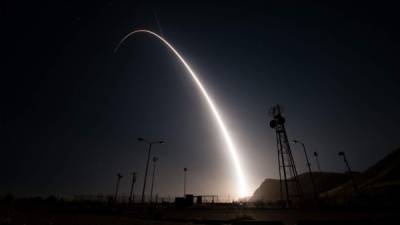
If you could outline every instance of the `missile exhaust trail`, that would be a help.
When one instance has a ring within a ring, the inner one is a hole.
[[[114,50],[114,53],[118,51],[119,48],[126,39],[133,35],[140,33],[144,33],[149,34],[155,37],[168,47],[175,55],[185,67],[195,82],[197,86],[206,100],[212,113],[213,114],[220,129],[220,131],[226,143],[228,151],[232,159],[234,167],[236,172],[238,189],[239,189],[239,197],[245,197],[249,194],[247,188],[244,176],[238,156],[236,148],[226,127],[214,103],[199,79],[189,65],[176,49],[172,46],[169,42],[159,35],[149,30],[140,29],[142,30],[135,30],[129,33],[123,37]]]

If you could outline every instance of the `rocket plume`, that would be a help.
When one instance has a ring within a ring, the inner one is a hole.
[[[115,48],[114,52],[116,52],[126,39],[133,35],[140,33],[150,34],[151,36],[155,37],[168,47],[171,50],[184,66],[187,70],[196,84],[198,88],[207,102],[212,113],[220,129],[220,131],[225,141],[227,146],[227,150],[231,157],[236,172],[239,197],[245,197],[249,195],[247,188],[244,176],[239,159],[236,148],[226,127],[224,122],[215,105],[212,99],[209,95],[201,82],[195,73],[189,65],[176,49],[165,39],[161,36],[149,30],[145,30],[135,30],[125,35]]]

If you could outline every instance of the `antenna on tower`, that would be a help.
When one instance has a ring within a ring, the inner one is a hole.
[[[283,106],[277,105],[272,107],[269,111],[270,116],[273,118],[269,124],[271,128],[275,130],[277,143],[278,157],[279,176],[280,180],[280,185],[281,201],[286,203],[285,206],[289,208],[293,206],[293,202],[298,201],[303,198],[302,190],[299,182],[296,168],[290,146],[288,138],[284,124],[286,121],[282,115],[283,111]]]

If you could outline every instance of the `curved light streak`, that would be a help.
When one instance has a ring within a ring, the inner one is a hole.
[[[189,65],[176,49],[172,46],[169,42],[159,35],[151,31],[141,29],[143,30],[136,30],[129,33],[125,36],[122,39],[118,44],[114,50],[115,53],[119,48],[124,41],[131,36],[138,33],[146,33],[151,35],[155,37],[160,40],[164,44],[174,53],[185,67],[197,85],[207,102],[216,120],[227,145],[230,154],[236,171],[238,182],[239,189],[239,193],[240,197],[245,197],[249,195],[244,177],[244,176],[238,156],[236,148],[218,111],[214,103],[204,87],[198,78]]]

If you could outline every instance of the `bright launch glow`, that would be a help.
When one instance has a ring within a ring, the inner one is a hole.
[[[140,33],[146,33],[151,35],[157,38],[163,42],[178,58],[185,67],[197,85],[207,102],[217,122],[223,137],[224,137],[227,147],[228,151],[231,156],[236,172],[238,181],[238,185],[239,193],[240,197],[245,197],[249,195],[240,162],[238,156],[236,148],[216,107],[214,103],[204,87],[198,78],[189,65],[185,60],[173,46],[161,36],[151,31],[147,30],[136,30],[131,32],[124,37],[119,43],[113,52],[116,52],[122,43],[129,37],[135,34]]]

